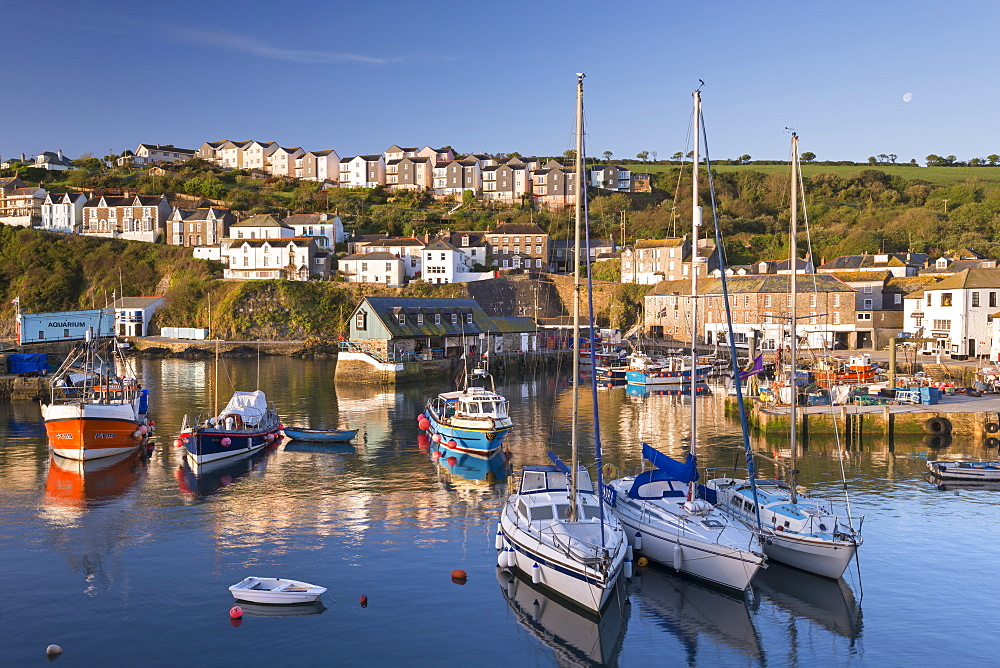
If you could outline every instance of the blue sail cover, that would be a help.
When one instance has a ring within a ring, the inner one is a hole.
[[[696,457],[689,452],[685,462],[680,462],[658,451],[647,444],[642,442],[642,454],[645,459],[652,463],[654,467],[665,474],[669,479],[687,483],[696,481],[700,478],[697,468]]]
[[[550,451],[548,454],[550,459],[559,471],[563,473],[568,476],[571,475],[571,471],[569,467],[554,453]]]

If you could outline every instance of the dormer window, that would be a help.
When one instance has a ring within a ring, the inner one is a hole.
[[[452,315],[451,313],[451,324],[456,325],[458,324],[458,315],[457,313],[453,313]]]
[[[424,318],[422,313],[418,313],[416,317],[417,323],[418,326],[422,326],[424,323]]]
[[[440,325],[441,323],[441,314],[437,313],[435,314],[434,315],[434,324],[436,325]]]
[[[940,258],[936,263],[936,267],[942,269],[946,269],[948,265],[948,260],[945,258]]]
[[[471,312],[466,315],[466,320],[467,324],[473,324],[473,315]]]
[[[466,247],[469,246],[469,236],[465,234],[462,238],[462,246]]]
[[[405,318],[405,314],[401,313],[399,313],[397,317],[399,326],[405,326],[406,323]]]

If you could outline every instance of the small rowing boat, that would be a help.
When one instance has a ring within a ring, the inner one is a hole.
[[[264,578],[251,576],[228,588],[235,599],[257,603],[281,604],[309,603],[317,600],[328,589],[319,586],[304,582],[280,578]]]
[[[287,437],[296,440],[310,442],[346,442],[354,439],[359,430],[329,430],[309,429],[287,426],[282,428],[284,433]]]
[[[933,475],[943,480],[968,480],[991,481],[1000,481],[1000,461],[928,461],[927,465]]]

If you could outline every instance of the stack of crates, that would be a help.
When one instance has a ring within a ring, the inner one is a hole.
[[[934,405],[938,404],[941,396],[941,389],[934,387],[919,387],[920,395],[920,403],[924,405]]]

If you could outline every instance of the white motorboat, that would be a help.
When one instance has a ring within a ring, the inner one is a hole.
[[[497,562],[500,567],[520,571],[536,585],[544,587],[592,612],[600,613],[608,601],[625,564],[628,545],[621,525],[596,494],[587,470],[579,465],[578,448],[580,361],[580,252],[575,252],[575,285],[573,307],[573,339],[574,343],[571,436],[572,454],[570,467],[550,452],[551,465],[525,466],[518,492],[510,495],[500,514],[495,547],[499,552]],[[582,200],[586,197],[583,174],[584,160],[578,160],[575,181],[577,189],[575,248],[581,249]],[[577,156],[583,156],[583,74],[578,74],[577,103]],[[595,441],[598,464],[600,460],[600,439]],[[599,422],[594,415],[595,436],[599,436]],[[596,386],[591,395],[596,402]]]
[[[317,600],[328,589],[310,583],[280,578],[266,578],[251,576],[229,587],[235,599],[254,603],[281,604],[311,603]]]
[[[928,461],[927,465],[933,475],[942,480],[983,481],[1000,482],[1000,461]]]
[[[691,395],[690,451],[685,462],[675,460],[644,443],[641,456],[653,466],[639,474],[613,480],[602,492],[602,496],[626,530],[628,539],[635,551],[678,571],[722,586],[742,591],[765,562],[762,546],[756,534],[740,522],[729,518],[706,501],[697,497],[696,482],[699,476],[696,463],[698,402],[697,393],[698,378],[689,373],[678,382],[687,382]],[[696,247],[703,214],[698,195],[698,172],[701,117],[700,90],[694,93],[694,122],[692,238]],[[692,336],[689,368],[702,369],[698,362],[698,291],[698,271],[691,271],[690,319]]]

